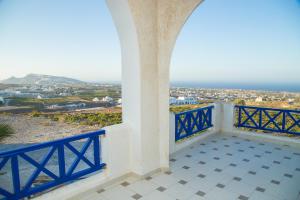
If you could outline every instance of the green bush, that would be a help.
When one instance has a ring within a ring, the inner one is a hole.
[[[118,113],[88,113],[72,114],[68,114],[64,116],[64,121],[70,123],[76,123],[82,125],[101,125],[102,127],[107,126],[113,125],[114,124],[118,124],[122,122],[122,113]]]
[[[235,105],[246,105],[246,101],[242,99],[235,99],[234,102]]]
[[[53,121],[57,121],[64,122],[72,124],[76,124],[92,126],[96,125],[99,126],[103,127],[112,125],[122,123],[122,114],[121,112],[101,113],[54,113],[56,114],[50,113],[46,113],[48,114],[37,112],[38,111],[33,111],[30,115],[30,116],[35,117],[43,116]]]
[[[208,104],[204,103],[203,104],[189,105],[174,105],[170,106],[169,110],[174,113],[177,113],[186,111],[195,109],[208,106]]]
[[[15,132],[14,130],[10,125],[6,124],[0,124],[0,142],[5,138],[11,136],[9,135],[13,135]]]

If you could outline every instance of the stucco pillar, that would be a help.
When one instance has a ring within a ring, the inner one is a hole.
[[[171,55],[177,36],[186,20],[201,1],[202,0],[106,0],[117,28],[120,40],[122,53],[122,90],[123,122],[131,126],[132,130],[130,146],[131,148],[131,168],[133,172],[142,175],[159,168],[169,168],[169,68]]]
[[[222,113],[223,108],[223,104],[220,102],[216,102],[213,104],[214,106],[212,119],[213,121],[213,125],[214,125],[213,127],[214,131],[218,133],[221,132],[222,125],[223,123],[222,121],[224,116],[223,115],[223,111]]]
[[[226,133],[233,133],[234,131],[234,119],[235,121],[234,112],[234,104],[230,103],[222,103],[222,111],[221,128],[221,132]]]

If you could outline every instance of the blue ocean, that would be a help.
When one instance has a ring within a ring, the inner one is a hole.
[[[283,91],[290,92],[300,92],[300,83],[294,84],[290,84],[284,83],[280,84],[276,83],[272,84],[272,83],[263,84],[259,83],[260,84],[252,83],[227,83],[229,82],[223,83],[213,83],[204,82],[206,83],[200,82],[187,82],[173,81],[175,82],[171,82],[171,86],[176,87],[182,87],[197,88],[218,89],[234,89],[251,90],[255,90],[272,91],[277,92],[275,91],[281,92],[285,92]]]

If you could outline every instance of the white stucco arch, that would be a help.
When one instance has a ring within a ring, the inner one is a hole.
[[[202,0],[106,0],[117,28],[121,45],[122,59],[122,88],[123,110],[123,122],[129,125],[132,130],[130,148],[131,146],[131,170],[138,174],[143,175],[159,168],[169,168],[169,93],[170,61],[172,52],[178,35],[185,22]]]

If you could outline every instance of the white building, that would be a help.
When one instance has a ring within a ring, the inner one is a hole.
[[[92,101],[95,102],[99,102],[101,100],[97,97],[95,97],[95,99],[94,97]]]
[[[113,100],[114,99],[108,96],[105,97],[101,99],[103,100],[101,101],[106,102],[112,102]]]
[[[122,104],[122,98],[119,98],[117,102],[118,104]]]
[[[175,97],[170,97],[169,102],[172,106],[172,104],[177,105],[193,104],[197,104],[198,103],[196,99],[193,97],[187,97],[181,96],[176,99]]]
[[[62,107],[56,104],[53,105],[47,106],[47,109],[60,109]]]
[[[259,96],[259,98],[258,96],[255,100],[255,102],[262,102],[263,100],[263,98]]]
[[[65,96],[63,97],[67,96],[70,96],[72,94],[64,92],[63,92],[58,94],[60,95],[58,96]]]

